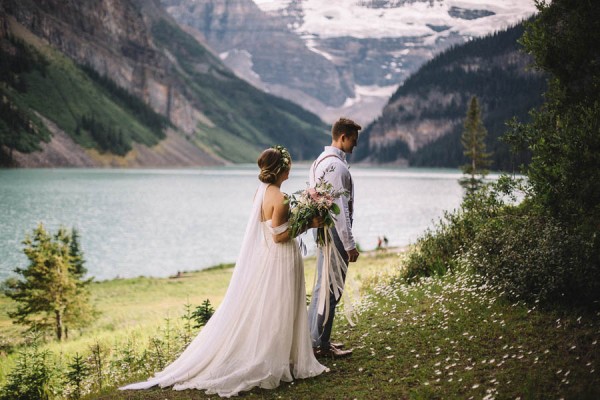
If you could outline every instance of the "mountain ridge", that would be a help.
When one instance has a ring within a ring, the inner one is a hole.
[[[289,30],[300,36],[309,49],[332,61],[351,85],[347,99],[342,106],[335,104],[312,104],[306,99],[293,92],[287,97],[298,102],[330,122],[340,115],[352,116],[365,126],[379,116],[388,99],[402,82],[438,53],[450,47],[506,28],[535,13],[535,5],[521,0],[284,0],[253,0],[265,13],[286,23]]]
[[[156,1],[142,1],[132,0],[116,3],[101,0],[90,7],[74,3],[64,4],[57,0],[50,0],[40,3],[28,0],[18,1],[7,0],[2,3],[0,11],[4,16],[4,26],[10,31],[15,30],[28,37],[36,38],[59,55],[50,59],[51,82],[45,76],[29,71],[14,73],[18,82],[24,82],[30,89],[23,92],[8,84],[2,90],[12,107],[27,105],[24,110],[38,113],[51,121],[101,165],[134,166],[154,165],[167,148],[192,149],[173,165],[199,165],[254,161],[261,149],[275,143],[289,146],[293,156],[298,159],[311,158],[325,141],[327,128],[318,117],[289,102],[261,92],[238,78],[223,65],[220,60],[191,36],[183,31]],[[171,124],[157,140],[139,140],[153,127],[145,124],[140,115],[151,116],[151,112],[134,113],[125,109],[123,103],[97,79],[85,75],[84,67],[97,72],[100,77],[111,81],[148,105],[154,112],[167,118]],[[105,151],[99,156],[93,152],[99,149],[98,138],[110,141],[122,140],[128,152],[125,157]],[[66,90],[77,89],[82,96],[80,104],[73,104],[74,98],[44,103],[41,87],[55,94],[59,100]],[[110,111],[99,103],[126,114],[125,120],[138,127],[138,131],[123,128]],[[2,45],[9,54],[14,53],[18,47],[5,34]],[[72,88],[66,84],[61,87],[58,81],[67,79],[74,83]],[[158,165],[170,165],[168,157]],[[140,152],[154,157],[139,158]],[[162,140],[169,145],[158,146]],[[131,150],[133,145],[139,147],[136,151]],[[27,148],[23,157],[32,150]]]

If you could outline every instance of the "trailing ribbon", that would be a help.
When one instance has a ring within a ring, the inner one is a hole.
[[[323,326],[328,318],[330,310],[329,294],[332,292],[338,302],[344,293],[344,277],[348,278],[347,275],[347,265],[333,242],[331,234],[331,228],[324,228],[323,245],[318,245],[323,253],[323,263],[320,280],[320,287],[319,300],[317,306],[318,314],[324,315],[323,322]],[[351,301],[345,295],[344,300],[344,313],[350,325],[354,326],[351,315],[353,310]],[[315,276],[315,284],[313,287],[313,294],[316,283],[317,272]]]

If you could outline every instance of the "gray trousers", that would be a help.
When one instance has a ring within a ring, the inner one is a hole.
[[[330,344],[330,338],[337,304],[339,300],[336,300],[331,287],[321,291],[321,276],[323,272],[324,258],[322,251],[317,251],[317,281],[312,294],[308,314],[309,325],[313,348],[317,347],[328,348]],[[322,295],[329,295],[329,312],[327,321],[324,322],[324,315],[317,312],[319,298]],[[334,243],[341,255],[347,266],[348,264],[348,255],[335,229],[331,230]],[[341,278],[345,283],[345,273]],[[317,230],[314,230],[315,238]]]

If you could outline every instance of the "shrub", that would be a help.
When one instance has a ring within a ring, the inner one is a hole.
[[[600,238],[577,226],[552,217],[531,192],[531,187],[518,180],[503,176],[496,182],[465,198],[459,210],[445,215],[432,230],[428,230],[408,256],[404,279],[411,283],[421,277],[440,275],[465,265],[483,276],[490,283],[504,291],[509,297],[547,305],[596,306],[600,298]],[[520,204],[516,205],[517,196],[524,198]]]
[[[418,240],[415,249],[409,253],[404,274],[404,278],[410,283],[422,277],[437,276],[445,274],[449,270],[455,269],[455,256],[459,253],[462,248],[462,240],[464,235],[465,225],[465,216],[463,212],[458,211],[453,213],[446,212],[443,219],[438,222],[434,229],[428,229]]]
[[[466,251],[472,242],[477,231],[485,224],[487,220],[499,214],[509,200],[514,201],[514,197],[506,196],[520,186],[520,182],[514,181],[507,177],[503,177],[495,184],[488,184],[473,194],[466,196],[460,208],[452,212],[445,212],[443,218],[439,220],[433,229],[428,229],[423,236],[418,239],[414,250],[409,253],[403,278],[410,282],[417,280],[422,277],[442,275],[457,268],[460,255]]]
[[[531,207],[525,205],[487,221],[478,231],[473,244],[465,254],[466,261],[475,271],[485,276],[488,281],[503,290],[512,298],[539,302],[543,304],[585,305],[595,304],[600,298],[600,270],[598,266],[598,247],[593,240],[553,218],[539,213]]]
[[[52,359],[52,354],[48,351],[40,351],[38,344],[38,340],[35,338],[30,348],[25,350],[20,353],[16,366],[7,377],[7,382],[0,390],[0,400],[41,400],[53,398],[59,388],[56,379],[57,375],[54,363]]]

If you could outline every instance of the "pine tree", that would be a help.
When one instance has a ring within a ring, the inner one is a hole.
[[[70,255],[72,259],[73,272],[76,277],[80,279],[84,277],[87,272],[87,270],[84,265],[85,263],[83,252],[82,253],[80,242],[80,236],[78,230],[74,227],[71,232],[70,249]]]
[[[54,399],[59,384],[57,380],[56,371],[53,360],[53,354],[48,350],[40,350],[39,335],[34,333],[34,340],[28,347],[20,351],[14,367],[6,377],[6,382],[0,389],[0,400],[13,400],[24,399],[47,400]]]
[[[73,399],[80,399],[83,393],[83,383],[86,378],[90,373],[90,369],[86,363],[82,356],[77,353],[68,364],[68,369],[65,375],[65,383],[70,384],[72,388],[72,392],[69,397]]]
[[[68,339],[69,328],[78,328],[83,327],[90,323],[97,315],[97,311],[90,305],[88,286],[93,280],[93,278],[84,279],[88,269],[84,266],[85,262],[84,255],[80,245],[79,234],[76,228],[73,227],[70,234],[61,228],[61,236],[66,238],[69,246],[70,266],[70,270],[76,280],[76,295],[65,311],[64,322],[65,329],[64,330],[65,338]]]
[[[77,273],[77,263],[82,261],[72,255],[72,236],[66,229],[62,228],[53,236],[45,230],[41,223],[33,232],[33,237],[27,235],[23,242],[25,246],[23,250],[29,261],[28,267],[15,269],[16,274],[21,275],[23,279],[13,279],[7,281],[5,294],[18,303],[16,310],[8,313],[9,317],[13,318],[14,322],[29,326],[31,330],[42,330],[53,329],[58,340],[62,339],[67,333],[67,326],[79,326],[90,321],[96,313],[89,301],[89,292],[87,286],[92,279],[83,281]],[[77,255],[82,257],[81,252],[77,250]]]
[[[478,101],[476,96],[472,96],[466,116],[461,141],[464,148],[464,155],[470,159],[470,163],[465,164],[461,168],[463,172],[466,176],[461,179],[460,183],[466,190],[466,194],[470,195],[477,191],[482,185],[484,177],[489,171],[485,169],[491,163],[490,159],[491,155],[486,149],[485,139],[487,135],[487,131],[484,126],[481,117],[481,112]]]
[[[202,304],[202,305],[197,307],[192,314],[192,318],[196,321],[196,325],[192,328],[199,328],[203,326],[207,323],[214,313],[214,309],[211,304],[209,299],[206,299]]]

